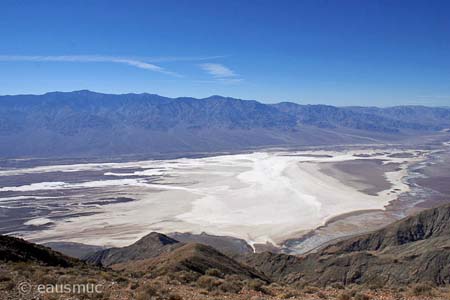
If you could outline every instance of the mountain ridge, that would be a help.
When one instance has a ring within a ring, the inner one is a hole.
[[[352,237],[325,246],[315,252],[301,256],[294,256],[285,254],[261,253],[246,256],[241,262],[246,264],[263,273],[272,280],[292,284],[313,284],[323,286],[339,283],[344,285],[355,284],[365,284],[383,286],[389,286],[406,285],[420,283],[431,283],[437,285],[450,284],[450,273],[448,269],[450,262],[450,203],[434,208],[425,210],[415,215],[410,216],[393,223],[373,232]]]
[[[290,103],[300,105],[308,105],[312,106],[317,105],[329,106],[341,108],[375,108],[382,109],[400,107],[414,107],[437,108],[450,108],[450,106],[441,105],[437,106],[431,106],[420,104],[407,104],[403,105],[381,106],[367,105],[369,106],[359,105],[342,105],[340,106],[322,103],[303,103],[295,101],[283,100],[279,102],[267,102],[261,101],[254,99],[249,99],[239,98],[217,94],[212,94],[208,96],[204,97],[184,96],[173,97],[165,96],[159,94],[147,92],[130,92],[114,93],[100,92],[88,89],[79,89],[81,90],[63,91],[52,91],[41,93],[10,94],[0,94],[0,97],[34,96],[44,96],[50,94],[68,94],[72,93],[85,94],[110,95],[121,96],[132,95],[155,96],[172,100],[188,98],[186,99],[204,100],[212,98],[216,98],[231,99],[245,101],[255,101],[267,105],[273,105],[285,103]]]
[[[202,99],[187,97],[170,98],[152,94],[105,94],[82,90],[73,92],[52,92],[41,95],[0,96],[0,157],[84,157],[105,155],[210,152],[244,150],[259,147],[288,146],[312,146],[377,142],[399,141],[425,134],[434,134],[450,127],[450,108],[406,106],[387,108],[341,107],[325,105],[303,105],[292,103],[265,104],[254,100],[245,100],[213,95]]]

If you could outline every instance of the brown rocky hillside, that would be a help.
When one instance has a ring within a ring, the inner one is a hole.
[[[450,283],[450,205],[446,205],[424,211],[414,216],[406,218],[375,232],[355,237],[330,245],[311,254],[300,257],[282,254],[264,253],[247,255],[242,261],[260,271],[273,280],[279,282],[289,283],[310,284],[324,286],[336,283],[345,285],[352,284],[362,284],[376,286],[395,286],[429,282],[438,285],[444,285]]]

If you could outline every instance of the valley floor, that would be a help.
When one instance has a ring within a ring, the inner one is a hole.
[[[38,243],[57,242],[74,242],[97,246],[127,246],[152,231],[167,233],[175,232],[206,233],[213,235],[237,237],[246,241],[257,251],[271,250],[297,254],[308,252],[323,244],[343,237],[377,229],[418,210],[447,202],[450,192],[447,187],[450,159],[448,143],[436,143],[427,146],[373,145],[301,150],[277,149],[247,153],[190,158],[109,162],[50,163],[36,164],[32,161],[2,162],[0,173],[0,233],[18,236]]]

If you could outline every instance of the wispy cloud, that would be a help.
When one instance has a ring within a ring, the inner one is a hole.
[[[200,67],[205,71],[213,76],[217,78],[226,78],[235,77],[238,75],[233,71],[227,67],[221,64],[213,63],[203,63],[205,64],[200,64]]]
[[[139,59],[154,63],[159,62],[188,62],[203,61],[219,59],[229,57],[226,55],[219,55],[215,56],[171,56],[151,57],[142,57]]]
[[[123,64],[131,66],[138,68],[152,71],[166,74],[179,77],[181,75],[167,70],[157,65],[141,60],[132,58],[120,57],[109,56],[87,55],[76,55],[54,56],[29,56],[7,55],[0,55],[0,61],[21,61],[44,62],[107,62],[114,63]]]
[[[237,83],[242,81],[242,79],[239,74],[237,74],[231,69],[221,64],[215,63],[204,63],[199,65],[203,70],[212,76],[213,76],[216,82],[229,83]]]
[[[417,96],[417,98],[428,99],[450,99],[450,95],[421,95]]]

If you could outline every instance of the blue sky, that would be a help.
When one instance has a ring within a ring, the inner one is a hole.
[[[216,94],[271,103],[285,101],[339,105],[368,105],[385,106],[413,104],[450,106],[450,1],[377,1],[373,0],[305,1],[219,0],[201,1],[31,1],[4,0],[0,2],[0,94],[44,93],[50,91],[68,91],[84,89],[112,93],[141,92],[155,93],[171,97],[182,96],[205,97]]]

